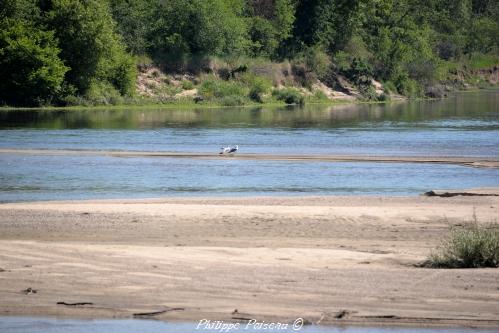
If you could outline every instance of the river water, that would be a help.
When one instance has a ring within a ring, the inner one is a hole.
[[[279,332],[288,333],[292,332],[313,333],[433,333],[468,333],[472,332],[481,333],[492,333],[497,331],[493,330],[429,328],[398,328],[376,327],[342,327],[310,325],[293,327],[291,323],[286,329],[283,325],[273,329],[260,329],[254,328],[259,323],[249,326],[243,323],[236,329],[222,331],[214,327],[212,328],[199,326],[195,323],[167,323],[159,321],[149,320],[134,320],[130,319],[112,320],[65,320],[49,318],[19,317],[0,317],[0,332],[5,333],[61,333],[65,332],[78,333],[107,333],[111,332],[116,333],[192,333],[196,332],[203,333],[272,332]]]
[[[41,111],[32,110],[0,111],[0,148],[120,150],[140,151],[209,152],[217,153],[221,145],[238,144],[242,153],[379,155],[384,156],[450,156],[499,157],[499,90],[483,90],[478,92],[463,92],[443,100],[333,106],[315,106],[279,108],[243,108],[158,110],[154,109],[71,110]],[[48,155],[26,155],[1,153],[0,158],[0,202],[42,200],[104,198],[127,198],[173,196],[276,195],[365,194],[416,195],[431,189],[499,186],[499,170],[473,168],[455,165],[387,163],[256,161],[223,159],[203,160],[173,158]]]

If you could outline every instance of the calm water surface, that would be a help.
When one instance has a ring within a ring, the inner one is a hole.
[[[188,323],[167,323],[159,321],[145,320],[61,320],[46,318],[18,317],[0,317],[0,331],[3,333],[60,333],[64,332],[79,333],[106,333],[110,332],[117,333],[190,333],[196,332],[203,333],[219,333],[219,330],[201,329],[196,330],[196,324]],[[471,332],[482,333],[487,333],[498,332],[493,330],[459,329],[450,329],[436,328],[432,329],[414,328],[389,328],[345,327],[305,326],[298,330],[294,330],[291,328],[284,330],[256,330],[251,327],[247,328],[242,324],[238,330],[232,330],[229,332],[284,332],[288,333],[292,332],[315,333],[419,333],[467,333]]]
[[[241,152],[292,154],[347,154],[499,157],[499,90],[460,93],[445,100],[397,103],[387,105],[309,106],[304,108],[254,109],[148,110],[0,111],[0,148],[79,149],[202,152],[217,152],[220,145],[239,144]],[[499,186],[499,170],[446,165],[411,164],[295,162],[218,160],[184,160],[172,158],[134,158],[87,156],[49,156],[0,154],[0,201],[133,197],[151,197],[176,195],[339,194],[417,194],[433,188],[459,188],[485,186]]]

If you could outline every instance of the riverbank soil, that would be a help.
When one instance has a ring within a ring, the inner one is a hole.
[[[138,313],[159,312],[146,317],[168,320],[198,321],[202,319],[241,320],[248,318],[288,322],[301,317],[313,323],[335,324],[499,327],[499,271],[495,269],[433,269],[417,267],[449,231],[449,227],[471,221],[475,214],[480,224],[499,220],[499,196],[413,197],[354,197],[324,196],[320,197],[198,198],[82,201],[0,204],[0,315],[33,315],[90,318],[129,318]]]

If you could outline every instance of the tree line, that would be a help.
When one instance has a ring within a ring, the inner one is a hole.
[[[326,82],[334,81],[334,75],[340,73],[360,85],[363,77],[374,77],[400,93],[408,95],[444,76],[455,63],[478,54],[498,56],[499,48],[499,2],[493,0],[200,0],[0,0],[0,103],[7,105],[62,105],[77,101],[78,97],[95,95],[104,90],[112,91],[118,96],[134,96],[138,60],[146,56],[156,63],[174,69],[182,69],[182,64],[194,58],[218,57],[229,60],[243,57],[264,59],[276,62],[293,59],[305,59],[310,69]]]

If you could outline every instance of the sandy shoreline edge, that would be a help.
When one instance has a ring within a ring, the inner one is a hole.
[[[497,269],[450,270],[417,268],[413,265],[424,259],[446,234],[450,226],[465,223],[476,213],[480,224],[499,220],[499,197],[368,197],[316,196],[311,197],[186,198],[128,199],[18,203],[0,204],[0,315],[54,316],[64,318],[133,318],[133,313],[167,311],[150,318],[163,320],[196,322],[202,318],[235,321],[244,318],[271,321],[290,322],[299,317],[325,325],[449,326],[499,328],[499,273]],[[498,189],[476,189],[477,193],[499,193]],[[37,290],[33,295],[23,293],[28,287]],[[93,304],[69,306],[57,302]]]

